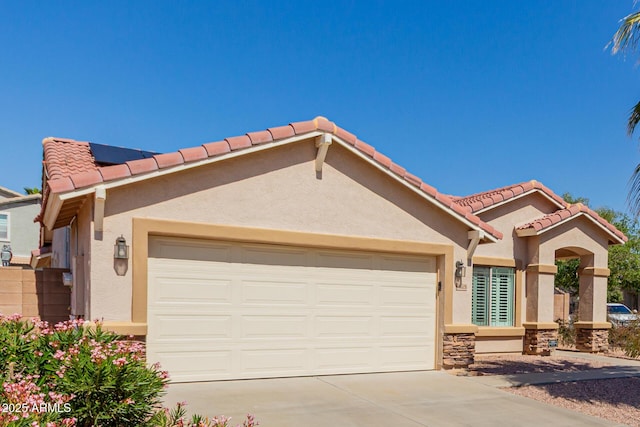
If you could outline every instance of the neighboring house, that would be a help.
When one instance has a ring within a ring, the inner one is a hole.
[[[0,186],[0,250],[6,245],[10,245],[13,256],[10,264],[14,265],[29,264],[32,249],[37,248],[39,244],[39,238],[40,228],[39,224],[34,223],[33,219],[41,210],[41,194],[28,195],[24,195]]]
[[[444,195],[351,134],[323,117],[267,129],[162,155],[58,138],[44,139],[43,243],[52,247],[53,259],[68,259],[73,273],[72,314],[90,319],[102,319],[107,327],[121,333],[145,336],[149,361],[160,361],[176,381],[189,381],[431,369],[469,365],[476,352],[504,352],[549,353],[558,334],[553,312],[555,259],[581,258],[579,348],[585,351],[605,350],[609,325],[606,321],[607,246],[624,242],[626,237],[584,205],[569,205],[536,180],[462,198]]]

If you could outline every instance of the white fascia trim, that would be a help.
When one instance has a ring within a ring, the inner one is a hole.
[[[561,204],[541,190],[536,188],[518,195],[512,198],[507,199],[487,207],[480,209],[473,214],[477,215],[498,207],[518,199],[526,196],[535,192],[539,192],[543,196],[550,201],[559,208],[565,208],[567,207]]]
[[[349,151],[356,155],[404,186],[439,208],[446,213],[461,221],[462,222],[473,230],[484,232],[481,228],[465,218],[453,212],[447,207],[443,205],[438,201],[427,194],[420,189],[412,185],[405,180],[399,177],[388,169],[380,165],[376,161],[364,154],[348,143],[339,138],[334,135],[333,137],[334,141],[338,143]],[[492,242],[496,243],[500,240],[485,232],[485,236]]]
[[[615,234],[592,217],[584,212],[580,212],[575,215],[569,217],[540,231],[536,231],[534,228],[531,228],[516,230],[516,234],[521,237],[536,235],[540,235],[559,226],[579,217],[583,216],[592,222],[601,229],[611,236],[614,240],[620,244],[624,244],[625,242]]]
[[[63,202],[61,195],[57,194],[50,193],[48,198],[47,205],[45,209],[45,214],[43,219],[43,223],[48,230],[53,230],[55,223],[62,206]]]
[[[324,133],[322,132],[315,131],[292,137],[273,142],[258,145],[248,148],[231,152],[221,155],[201,160],[154,171],[117,180],[98,184],[77,190],[73,190],[59,195],[60,199],[63,201],[94,193],[97,187],[104,187],[106,190],[123,186],[153,178],[162,176],[214,163],[243,155],[257,152],[308,139],[312,139]]]

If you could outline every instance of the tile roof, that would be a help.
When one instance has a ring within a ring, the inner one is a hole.
[[[526,182],[520,183],[492,190],[461,197],[455,197],[454,202],[460,206],[466,207],[474,213],[517,197],[523,194],[536,190],[540,191],[550,198],[554,200],[558,205],[562,207],[566,206],[566,202],[547,187],[537,181],[533,180]]]
[[[587,215],[609,232],[614,235],[623,242],[627,242],[628,238],[614,226],[600,216],[594,211],[587,206],[581,203],[575,204],[566,204],[567,207],[543,216],[523,225],[516,227],[516,230],[530,230],[538,233],[544,231],[581,214]]]
[[[44,167],[47,178],[44,192],[43,209],[37,220],[42,220],[50,192],[55,193],[63,193],[154,171],[171,168],[263,144],[318,131],[331,133],[370,159],[427,195],[436,203],[453,215],[473,224],[497,239],[502,239],[502,233],[478,218],[465,206],[455,202],[452,197],[439,192],[416,176],[411,174],[353,134],[339,127],[324,117],[317,117],[312,120],[292,123],[285,126],[275,127],[193,147],[179,150],[173,153],[160,154],[146,159],[130,161],[125,163],[111,166],[99,166],[91,154],[89,143],[61,138],[47,138],[43,139],[44,151]]]

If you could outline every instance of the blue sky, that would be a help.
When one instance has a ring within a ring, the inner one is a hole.
[[[21,191],[23,186],[40,186],[43,137],[52,136],[165,152],[322,115],[328,117],[443,192],[464,195],[536,178],[559,194],[568,192],[589,198],[592,205],[626,210],[627,180],[640,158],[638,139],[625,136],[626,113],[640,98],[638,56],[613,56],[605,48],[623,16],[633,11],[633,1],[475,1],[303,2],[260,1],[0,2],[0,142],[0,185]]]

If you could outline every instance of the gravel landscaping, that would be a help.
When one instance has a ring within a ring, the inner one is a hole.
[[[630,426],[640,427],[640,378],[625,378],[582,381],[510,388],[504,389],[514,394]],[[600,368],[612,365],[600,361],[561,356],[550,356],[546,357],[519,355],[476,355],[476,361],[471,370],[476,375],[504,375],[551,372],[574,372]]]

